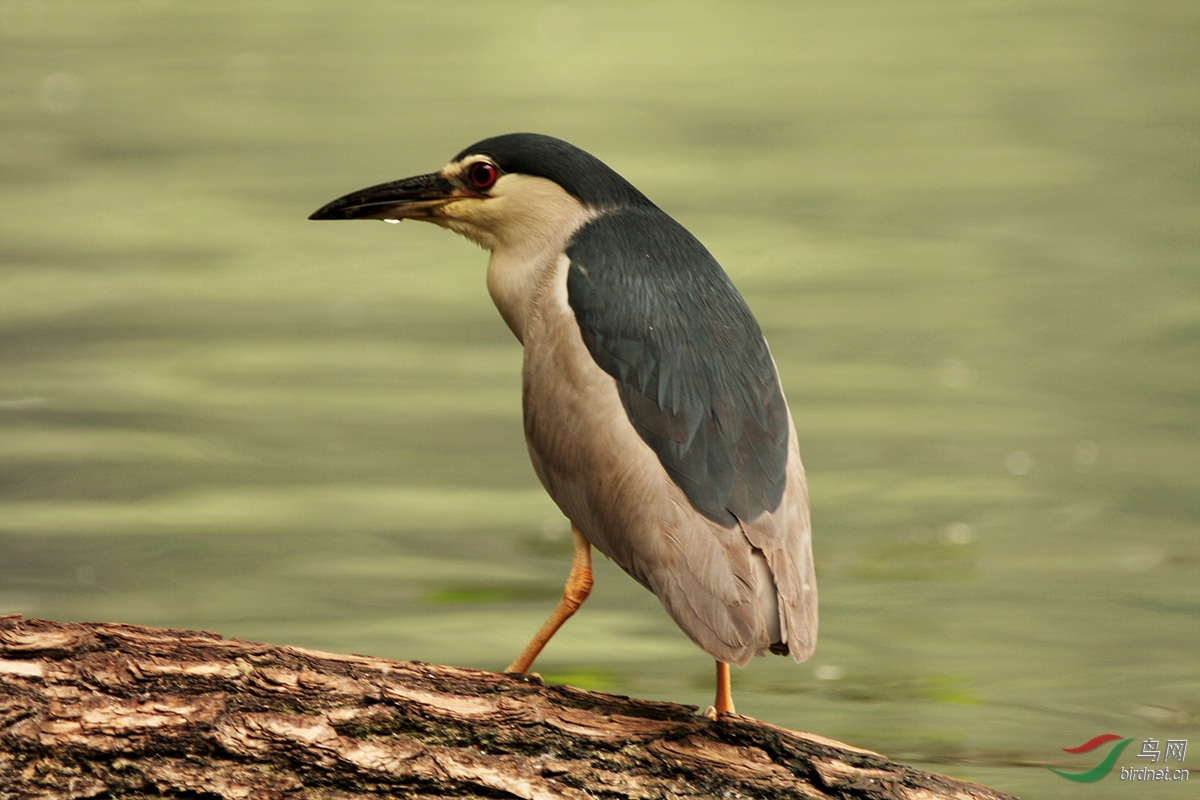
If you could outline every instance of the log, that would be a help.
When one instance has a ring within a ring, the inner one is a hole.
[[[985,787],[892,762],[884,756],[809,733],[794,732],[735,714],[708,720],[691,707],[547,685],[534,678],[225,639],[216,633],[157,629],[123,624],[62,623],[0,615],[0,798],[122,798],[169,797],[252,800],[304,797],[336,798],[665,798],[710,797],[956,799],[1011,797]]]

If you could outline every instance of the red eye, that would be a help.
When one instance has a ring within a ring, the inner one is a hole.
[[[500,174],[498,168],[489,163],[480,161],[473,164],[469,169],[468,174],[471,181],[477,188],[482,189],[490,188],[496,181]]]

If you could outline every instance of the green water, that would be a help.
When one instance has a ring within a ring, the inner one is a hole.
[[[230,636],[498,670],[508,662],[553,605],[569,562],[569,533],[528,467],[520,426],[518,348],[487,300],[483,252],[433,226],[307,223],[310,211],[351,189],[436,168],[470,142],[513,129],[555,133],[600,155],[696,233],[725,265],[766,328],[790,399],[811,481],[822,610],[819,650],[805,666],[765,658],[734,674],[738,710],[1030,797],[1190,797],[1185,784],[1068,783],[1039,765],[1084,771],[1100,758],[1060,752],[1103,732],[1136,739],[1117,763],[1136,768],[1142,739],[1200,739],[1200,47],[1200,6],[1193,2],[539,3],[275,3],[10,0],[0,3],[0,612],[210,629]],[[595,595],[538,662],[546,677],[592,688],[703,705],[710,701],[712,664],[675,629],[654,599],[609,564],[599,564]]]

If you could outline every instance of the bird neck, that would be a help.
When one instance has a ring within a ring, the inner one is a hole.
[[[566,256],[556,250],[545,250],[531,256],[515,251],[499,249],[493,251],[488,265],[487,280],[488,291],[501,316],[518,340],[524,344],[526,331],[532,319],[541,312],[545,304],[554,294],[553,288],[557,282],[565,283]]]
[[[600,213],[583,205],[549,180],[524,176],[505,176],[514,179],[508,186],[511,193],[502,199],[490,212],[505,223],[491,226],[498,233],[485,246],[491,250],[487,276],[488,290],[498,310],[516,337],[524,343],[529,320],[540,311],[558,281],[565,291],[566,249],[577,231]],[[520,191],[511,191],[519,185]]]

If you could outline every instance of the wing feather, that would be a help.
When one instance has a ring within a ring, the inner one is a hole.
[[[632,424],[699,513],[727,528],[778,508],[784,490],[788,452],[788,414],[776,371],[759,326],[743,300],[715,259],[688,231],[656,207],[613,210],[594,219],[578,231],[569,247],[568,299],[588,349],[597,364],[617,381],[620,398]]]

